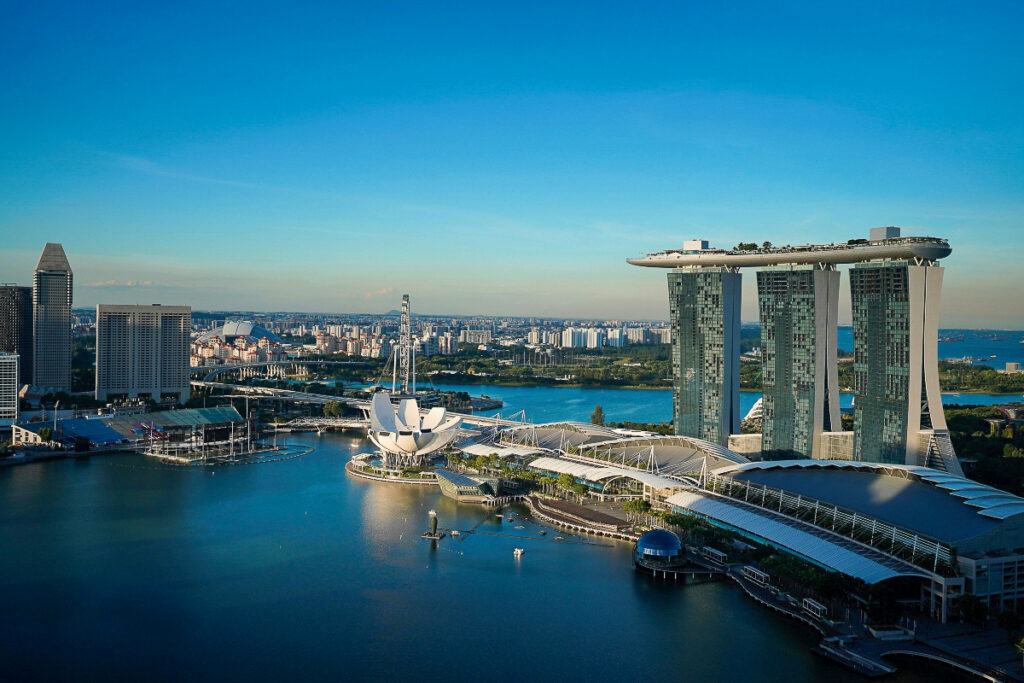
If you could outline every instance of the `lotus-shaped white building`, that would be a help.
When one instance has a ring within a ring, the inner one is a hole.
[[[444,407],[431,408],[426,416],[421,417],[419,407],[415,399],[402,399],[396,410],[387,391],[374,394],[371,402],[369,439],[382,450],[385,466],[406,466],[418,464],[424,456],[443,448],[456,439],[461,418],[448,418]]]

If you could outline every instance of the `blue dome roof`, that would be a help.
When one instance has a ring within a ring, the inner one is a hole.
[[[646,555],[663,556],[675,556],[682,554],[682,545],[678,537],[672,532],[662,529],[654,529],[644,534],[637,542],[637,551]]]

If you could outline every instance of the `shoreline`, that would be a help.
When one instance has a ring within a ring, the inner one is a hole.
[[[498,381],[464,383],[456,381],[447,380],[439,384],[471,387],[476,386],[485,386],[515,388],[576,389],[648,391],[672,391],[673,387],[669,386],[627,385],[586,384],[564,383],[551,384],[531,383],[509,383]],[[944,395],[981,395],[1014,397],[1021,396],[1024,402],[1024,392],[999,392],[983,390],[967,390],[957,391],[941,389],[940,393]],[[740,387],[740,393],[762,393],[761,389]],[[855,394],[850,390],[840,390],[839,394]]]

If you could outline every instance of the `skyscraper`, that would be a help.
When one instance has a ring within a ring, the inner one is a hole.
[[[804,455],[923,465],[957,473],[961,470],[944,423],[937,374],[937,329],[942,270],[934,264],[952,252],[946,239],[931,237],[901,237],[899,227],[872,228],[869,239],[850,239],[847,243],[777,247],[743,243],[732,250],[710,249],[705,240],[689,240],[681,247],[626,260],[635,265],[669,269],[670,307],[675,385],[673,399],[677,433],[727,444],[728,433],[737,431],[739,267],[763,267],[759,300],[765,332],[765,430],[762,443],[769,456]],[[857,379],[855,433],[828,439],[822,432],[838,427],[834,372],[836,275],[830,273],[838,264],[857,264],[852,270]],[[798,274],[807,266],[821,273],[809,276]]]
[[[32,288],[6,284],[0,286],[0,352],[19,354],[19,383],[24,384],[32,383],[33,334],[32,301]]]
[[[73,278],[72,271],[62,246],[57,243],[46,243],[36,267],[33,278],[33,368],[32,379],[34,384],[69,392],[71,388],[71,315]]]
[[[757,272],[762,362],[763,409],[762,455],[765,460],[819,457],[822,432],[840,429],[837,359],[837,323],[840,274],[833,266],[805,265],[769,266]]]
[[[739,432],[739,346],[741,275],[734,269],[726,267],[681,268],[668,273],[670,316],[672,333],[673,407],[675,433],[726,445],[730,434]]]
[[[191,319],[191,310],[189,306],[133,305],[110,305],[100,304],[97,308],[96,343],[96,377],[95,392],[97,400],[105,400],[113,394],[133,398],[143,395],[158,401],[166,394],[176,394],[179,403],[184,403],[189,397],[190,387],[188,378]]]
[[[17,422],[19,401],[19,359],[18,355],[0,352],[0,424],[9,425]]]
[[[960,467],[950,443],[942,406],[937,367],[938,320],[943,268],[925,261],[894,260],[882,262],[858,264],[850,270],[855,353],[854,365],[855,397],[854,458],[863,461],[930,466],[960,473]]]

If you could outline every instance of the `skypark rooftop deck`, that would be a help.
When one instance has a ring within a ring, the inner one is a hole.
[[[900,237],[874,241],[855,240],[842,244],[813,245],[761,248],[750,250],[699,249],[694,250],[680,249],[667,250],[627,260],[631,265],[665,268],[690,267],[755,267],[775,265],[806,264],[848,264],[879,260],[918,260],[931,263],[951,254],[951,248],[945,239],[930,237]]]

